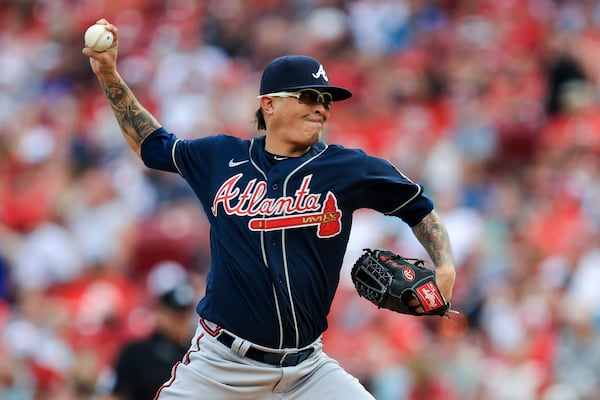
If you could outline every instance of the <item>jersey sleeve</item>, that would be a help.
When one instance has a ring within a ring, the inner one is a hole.
[[[141,158],[145,165],[150,168],[171,172],[176,172],[188,180],[194,176],[198,176],[206,174],[207,167],[212,162],[214,145],[225,136],[224,135],[210,136],[189,140],[180,139],[175,135],[162,128],[160,128],[147,137],[142,144],[141,151]]]
[[[411,227],[416,225],[428,214],[433,210],[434,205],[430,198],[425,195],[421,186],[408,178],[391,163],[386,160],[367,155],[363,165],[363,181],[361,193],[362,202],[365,207],[373,209],[388,215],[399,217]]]
[[[146,138],[141,145],[141,158],[145,165],[150,168],[172,172],[179,172],[176,166],[174,158],[174,151],[175,145],[179,140],[176,136],[168,132],[163,128],[159,128]]]

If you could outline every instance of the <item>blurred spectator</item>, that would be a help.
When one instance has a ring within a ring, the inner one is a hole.
[[[85,262],[86,268],[98,268],[121,269],[129,262],[130,256],[127,252],[132,246],[128,246],[128,242],[131,238],[131,230],[136,217],[136,209],[130,207],[119,194],[110,178],[108,169],[97,165],[82,172],[77,184],[72,187],[80,192],[74,194],[74,199],[64,211],[67,226],[74,235],[74,240]]]
[[[114,367],[114,384],[107,399],[124,400],[146,400],[154,397],[159,387],[169,380],[172,368],[176,362],[181,361],[189,348],[189,342],[192,336],[195,323],[193,316],[197,300],[195,292],[191,286],[184,284],[178,284],[172,288],[167,290],[156,298],[153,310],[155,326],[149,337],[126,344],[120,352]]]
[[[573,307],[564,305],[563,314],[564,327],[558,341],[556,351],[556,358],[554,362],[555,380],[555,386],[569,389],[575,398],[583,400],[590,400],[597,399],[600,386],[600,334],[597,327],[597,318],[584,303],[570,303],[577,305]]]
[[[49,221],[45,221],[31,231],[21,242],[14,257],[12,266],[14,270],[12,275],[14,284],[22,290],[45,288],[75,279],[80,274],[84,264],[74,244],[74,238],[71,231],[58,224]]]

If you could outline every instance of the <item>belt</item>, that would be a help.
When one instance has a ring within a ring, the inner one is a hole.
[[[313,352],[315,348],[308,348],[303,350],[292,352],[274,352],[264,351],[252,346],[246,352],[245,357],[268,364],[281,367],[295,366],[309,357]],[[235,339],[236,338],[223,330],[216,339],[230,349]]]

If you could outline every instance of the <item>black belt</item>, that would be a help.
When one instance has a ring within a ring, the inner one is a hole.
[[[261,350],[251,346],[246,352],[245,357],[261,362],[276,366],[285,367],[298,365],[301,362],[305,360],[311,355],[314,350],[313,347],[295,352],[270,352]],[[219,342],[230,348],[235,340],[235,337],[223,331],[216,337]]]

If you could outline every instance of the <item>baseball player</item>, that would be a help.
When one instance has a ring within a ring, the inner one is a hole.
[[[266,66],[261,79],[257,116],[258,128],[267,132],[249,141],[223,134],[189,140],[180,139],[161,125],[139,102],[117,72],[118,29],[106,20],[99,20],[114,34],[115,40],[109,51],[98,53],[84,47],[83,54],[87,56],[128,143],[148,167],[179,174],[187,181],[199,199],[211,225],[211,268],[207,277],[206,293],[197,306],[200,321],[188,352],[173,368],[171,378],[159,390],[154,400],[197,399],[359,399],[374,399],[358,380],[322,351],[321,335],[327,329],[327,317],[337,286],[354,210],[368,208],[403,219],[427,251],[436,267],[436,281],[446,299],[451,300],[455,271],[446,229],[419,185],[411,181],[386,160],[371,156],[362,151],[324,143],[321,135],[332,113],[332,103],[352,97],[348,89],[329,85],[326,70],[315,58],[291,54],[274,60]]]

